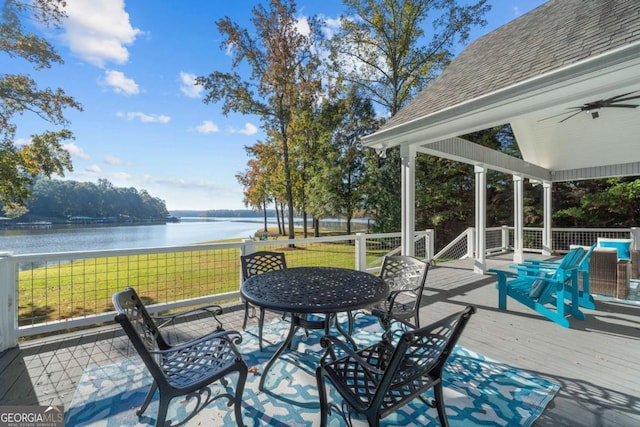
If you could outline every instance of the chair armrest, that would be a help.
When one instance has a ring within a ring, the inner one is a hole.
[[[557,266],[561,263],[557,261],[542,260],[532,259],[524,259],[523,262],[524,264],[543,265],[553,266]]]
[[[240,352],[236,346],[242,342],[242,337],[239,332],[232,330],[227,331],[225,330],[220,330],[190,341],[177,345],[165,350],[156,350],[148,352],[153,355],[160,355],[163,357],[171,357],[172,354],[180,353],[200,347],[209,347],[212,342],[217,342],[221,340],[227,341],[230,345],[237,357],[242,357]]]
[[[392,310],[395,303],[396,298],[401,294],[406,293],[410,293],[414,295],[415,297],[416,293],[415,289],[402,289],[404,290],[400,290],[390,291],[388,298],[387,296],[387,300],[389,303]]]
[[[545,276],[537,275],[530,275],[525,277],[528,279],[540,281],[548,284],[551,283],[555,283],[557,287],[563,286],[563,282],[555,278]],[[506,285],[506,279],[510,277],[513,278],[524,277],[519,274],[512,272],[501,270],[495,269],[491,269],[487,271],[497,274],[499,281],[503,280]],[[544,271],[539,269],[535,269],[531,272],[542,272]],[[570,271],[572,269],[566,269]]]
[[[517,277],[518,275],[517,273],[510,271],[503,270],[497,269],[489,269],[488,272],[493,273],[494,273],[499,276],[510,277]]]
[[[615,291],[616,293],[615,298],[626,299],[628,295],[629,291],[629,285],[632,273],[630,260],[618,260],[617,265],[617,274],[616,287]]]
[[[640,250],[631,249],[631,279],[639,279],[640,277]]]
[[[538,267],[531,265],[516,264],[518,265],[510,265],[509,267],[517,270],[518,274],[523,273],[528,273],[532,274],[543,273],[553,274],[557,271],[557,267],[550,267],[540,266]],[[574,266],[563,268],[563,270],[568,271],[578,270],[579,269],[578,265],[574,265]]]
[[[195,314],[199,312],[206,312],[214,319],[217,324],[216,331],[222,331],[222,325],[221,321],[216,317],[222,314],[223,310],[219,305],[207,305],[209,306],[198,307],[193,309],[187,310],[172,314],[159,316],[152,316],[153,321],[154,321],[159,329],[160,329],[170,324],[180,317],[183,317]]]
[[[414,330],[416,326],[402,319],[396,318],[390,313],[386,311],[376,308],[374,308],[371,312],[372,315],[379,318],[379,320],[385,331],[383,335],[387,340],[391,342],[396,337],[406,331],[410,330]],[[395,330],[391,328],[391,322],[396,322],[402,325],[400,329]]]

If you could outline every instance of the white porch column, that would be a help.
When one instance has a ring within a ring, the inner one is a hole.
[[[416,150],[413,146],[402,145],[400,148],[401,160],[402,210],[401,214],[402,230],[401,242],[403,255],[413,256],[415,252],[413,241],[415,233],[415,170]]]
[[[524,221],[523,208],[524,190],[523,181],[524,183],[523,176],[513,175],[514,191],[514,246],[513,261],[520,264],[523,260],[523,243],[524,237],[523,233]]]
[[[474,166],[475,176],[475,252],[474,273],[484,274],[486,271],[486,168],[479,166]]]
[[[551,255],[553,250],[552,243],[552,182],[544,181],[543,184],[543,218],[544,222],[543,225],[542,248],[542,255]]]

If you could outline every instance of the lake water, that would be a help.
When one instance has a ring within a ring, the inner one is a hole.
[[[67,225],[36,229],[0,229],[0,252],[10,252],[16,254],[121,249],[174,246],[238,238],[247,238],[263,228],[264,219],[257,218],[182,218],[182,222],[152,225],[108,226],[91,226]],[[343,223],[333,220],[323,220],[320,225],[324,228],[341,228]],[[366,220],[354,220],[353,231],[365,231],[367,224]],[[276,219],[268,219],[268,227],[277,227]],[[295,226],[301,226],[301,220],[295,219]]]
[[[108,249],[123,249],[174,246],[236,238],[247,238],[263,227],[263,219],[259,218],[227,219],[220,218],[216,219],[199,220],[184,219],[179,223],[172,223],[153,225],[108,226],[53,226],[49,228],[31,229],[0,229],[0,252],[11,252],[15,254],[97,250]],[[275,219],[273,224],[269,223],[270,227],[275,225]]]

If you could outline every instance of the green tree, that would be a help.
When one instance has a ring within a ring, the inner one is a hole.
[[[354,216],[365,208],[365,191],[368,178],[367,159],[372,150],[365,148],[362,144],[361,138],[375,130],[379,124],[373,108],[372,102],[361,95],[356,87],[352,86],[340,103],[335,115],[338,119],[331,139],[332,155],[327,157],[330,161],[325,164],[328,172],[327,187],[334,212],[347,220],[347,233],[351,233],[351,221]]]
[[[625,227],[637,226],[637,221],[640,216],[640,180],[635,177],[615,178],[603,180],[593,180],[559,183],[556,187],[554,194],[554,205],[558,204],[554,213],[554,226]]]
[[[324,213],[312,208],[313,201],[317,195],[317,175],[321,173],[323,160],[325,159],[324,148],[329,141],[322,136],[326,131],[321,120],[322,110],[322,104],[318,102],[317,95],[320,90],[320,81],[312,78],[305,87],[301,88],[300,102],[296,112],[292,117],[291,126],[292,142],[291,156],[293,160],[292,177],[294,183],[293,187],[296,211],[302,215],[303,221],[303,236],[308,238],[308,217],[311,213],[317,226]],[[315,226],[315,235],[319,235],[319,228]]]
[[[64,170],[73,170],[69,153],[64,149],[61,142],[73,138],[71,131],[65,128],[69,123],[62,113],[68,108],[82,109],[81,105],[61,89],[39,88],[36,82],[28,75],[0,73],[0,199],[6,207],[23,204],[30,194],[30,189],[36,177],[42,175],[49,177],[55,174],[64,176]],[[45,39],[27,31],[22,24],[26,20],[32,20],[49,27],[58,27],[66,16],[64,10],[65,0],[5,0],[0,18],[0,50],[11,60],[24,60],[32,64],[36,70],[50,68],[53,63],[63,63],[62,59]],[[31,112],[51,124],[64,127],[55,131],[46,131],[38,135],[31,135],[31,143],[21,146],[15,145],[16,126],[12,117]]]
[[[251,71],[248,79],[243,79],[238,73],[216,71],[205,77],[197,77],[196,82],[206,90],[205,103],[223,101],[223,113],[236,112],[259,115],[270,139],[279,143],[282,148],[282,154],[288,211],[288,238],[295,238],[293,221],[294,215],[293,184],[289,154],[290,146],[290,127],[292,116],[300,104],[301,88],[308,84],[309,77],[314,75],[320,64],[316,47],[321,37],[317,20],[313,18],[308,20],[309,32],[305,34],[299,31],[295,2],[291,0],[271,0],[269,11],[262,4],[252,8],[254,32],[243,28],[226,17],[216,22],[219,32],[223,35],[222,48],[231,51],[233,56],[232,67],[239,70],[245,60]]]
[[[267,221],[267,205],[272,199],[269,188],[269,183],[271,179],[271,175],[269,169],[269,154],[271,151],[268,146],[258,141],[253,147],[244,147],[248,154],[256,158],[248,160],[248,169],[243,173],[236,174],[237,181],[244,186],[244,202],[245,206],[250,206],[259,211],[263,211],[264,217],[264,231],[268,232]]]
[[[347,10],[341,21],[341,29],[331,40],[332,68],[341,78],[359,87],[367,97],[385,109],[383,115],[394,115],[413,97],[421,90],[449,63],[454,54],[454,46],[467,42],[472,26],[487,24],[483,16],[491,9],[485,0],[462,6],[453,0],[344,0]],[[391,231],[400,229],[400,161],[399,148],[388,149],[384,159],[371,159],[372,174],[371,191],[368,200],[376,220],[376,229],[380,231]],[[433,25],[433,33],[427,35],[425,21],[430,19]]]
[[[67,197],[65,183],[62,181],[47,179],[38,179],[33,187],[32,192],[33,197],[28,201],[28,210],[35,215],[46,217],[61,217],[66,216],[66,212],[69,202],[74,199]]]
[[[416,220],[418,228],[436,228],[437,248],[444,242],[448,242],[470,224],[474,214],[473,206],[474,200],[474,181],[473,166],[450,160],[427,155],[419,154],[416,159]]]
[[[30,215],[42,217],[66,219],[73,216],[86,216],[96,218],[115,218],[130,217],[130,219],[146,219],[163,220],[168,213],[164,200],[152,196],[144,189],[139,191],[134,188],[116,188],[108,180],[102,179],[97,184],[89,182],[66,181],[43,178],[38,178],[32,190],[32,196],[27,202],[27,207]]]

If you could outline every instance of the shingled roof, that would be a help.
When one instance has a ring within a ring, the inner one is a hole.
[[[536,77],[635,42],[640,41],[640,0],[552,0],[471,43],[437,78],[385,124],[378,132],[394,128],[428,115],[512,86]]]

